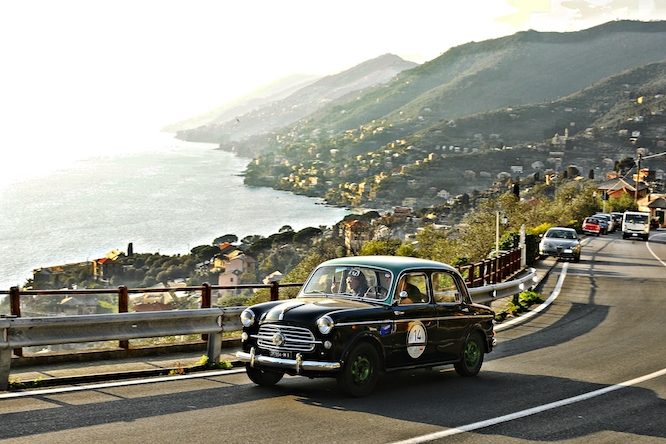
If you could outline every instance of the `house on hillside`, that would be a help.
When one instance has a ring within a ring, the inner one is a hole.
[[[650,219],[655,219],[659,221],[659,227],[666,227],[666,194],[649,194],[643,198],[638,200],[638,210],[644,212],[650,212]]]
[[[269,285],[273,283],[274,282],[280,282],[284,276],[279,270],[276,270],[265,277],[262,281],[264,284]]]
[[[360,250],[364,242],[371,240],[373,231],[370,224],[366,221],[357,219],[349,220],[341,222],[340,228],[343,236],[347,255],[356,255]]]
[[[257,260],[246,254],[242,250],[236,249],[229,253],[219,256],[215,261],[220,260],[220,264],[224,270],[219,276],[218,281],[218,285],[225,286],[232,286],[241,284],[240,276],[247,271],[254,270]]]
[[[58,313],[65,315],[81,315],[96,314],[98,305],[97,298],[90,295],[68,295],[61,300],[57,305]]]
[[[639,199],[646,196],[649,192],[649,187],[643,182],[638,182],[637,186],[635,181],[631,179],[619,177],[619,178],[606,181],[602,183],[597,187],[600,192],[606,192],[610,198],[619,198],[627,194],[632,196],[636,195],[636,188],[638,188],[637,196]]]

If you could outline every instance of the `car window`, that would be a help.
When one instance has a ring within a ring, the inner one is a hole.
[[[425,273],[420,272],[416,273],[406,273],[400,278],[397,284],[394,297],[399,298],[400,304],[427,303],[431,301],[428,295],[427,277],[426,277]]]
[[[345,266],[339,266],[337,267],[322,267],[317,269],[310,278],[302,290],[303,295],[322,294],[341,295],[384,300],[391,285],[391,274],[387,271],[374,269],[367,267]]]
[[[461,302],[462,299],[461,294],[454,277],[450,273],[444,272],[436,272],[432,274],[433,293],[436,303],[456,303]]]

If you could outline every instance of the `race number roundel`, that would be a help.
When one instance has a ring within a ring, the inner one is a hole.
[[[424,353],[427,341],[427,333],[424,325],[420,322],[410,322],[407,338],[407,351],[410,357],[415,359],[420,357]]]

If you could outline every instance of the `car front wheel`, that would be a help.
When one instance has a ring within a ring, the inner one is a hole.
[[[480,336],[477,332],[473,332],[465,341],[460,361],[454,364],[455,369],[458,374],[462,376],[474,376],[478,374],[482,366],[484,355],[484,347]]]
[[[272,386],[276,384],[281,380],[284,375],[284,373],[280,371],[266,370],[259,368],[253,367],[248,363],[246,366],[246,371],[248,376],[251,381],[258,385],[263,386]]]
[[[348,394],[355,397],[360,397],[365,396],[371,393],[377,384],[379,377],[379,355],[375,347],[368,343],[364,343],[357,344],[350,352],[346,363],[341,373],[338,377],[338,383],[341,389]]]

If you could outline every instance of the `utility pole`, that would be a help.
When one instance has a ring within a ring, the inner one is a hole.
[[[640,179],[640,168],[641,160],[644,159],[649,159],[659,157],[666,155],[666,151],[662,153],[654,154],[653,155],[643,156],[639,153],[637,157],[636,166],[637,164],[637,179],[635,185],[635,197],[634,195],[635,201],[636,209],[638,212],[638,203],[637,205],[638,197],[638,182]]]
[[[639,153],[637,157],[636,165],[637,167],[637,171],[635,185],[635,191],[634,200],[636,208],[636,211],[638,211],[638,184],[640,180],[640,171],[641,167],[640,167],[642,155]]]

